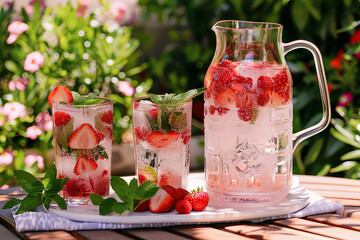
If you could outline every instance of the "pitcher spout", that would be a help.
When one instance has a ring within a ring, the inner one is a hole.
[[[258,22],[254,22],[231,20],[224,20],[216,23],[210,28],[216,33],[216,50],[213,61],[219,61],[219,58],[235,61],[249,60],[283,64],[284,63],[282,41],[281,42],[283,26],[276,23]]]

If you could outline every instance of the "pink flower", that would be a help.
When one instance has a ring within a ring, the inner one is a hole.
[[[124,2],[120,1],[115,1],[111,3],[111,10],[109,11],[110,15],[112,15],[116,21],[120,22],[123,19],[128,8],[126,4]]]
[[[27,55],[24,64],[24,69],[32,73],[38,70],[39,70],[40,66],[42,66],[44,63],[44,58],[41,54],[40,52],[36,51]]]
[[[0,167],[4,165],[8,165],[12,163],[14,158],[14,155],[12,151],[3,151],[0,155]]]
[[[46,112],[40,113],[36,116],[35,121],[36,122],[38,127],[44,129],[44,131],[48,131],[52,129],[53,125],[52,124],[52,118],[48,111],[44,111]]]
[[[20,21],[15,21],[8,26],[8,30],[10,34],[8,38],[7,39],[7,44],[11,44],[17,40],[18,36],[29,29],[29,27],[27,24]]]
[[[118,86],[118,90],[123,93],[123,94],[127,96],[131,96],[133,95],[135,90],[134,88],[129,82],[125,81],[120,81]]]
[[[78,7],[76,13],[77,18],[78,18],[82,17],[85,13],[88,7],[90,2],[88,1],[90,0],[80,0],[79,6]]]
[[[32,16],[34,12],[34,5],[36,1],[39,1],[40,5],[40,9],[43,10],[46,8],[45,1],[46,0],[31,0],[27,6],[26,5],[25,10],[28,16]]]
[[[1,186],[0,189],[3,190],[9,189],[9,185],[5,184]]]
[[[29,166],[30,168],[36,161],[37,163],[37,167],[41,169],[44,168],[44,160],[42,156],[37,154],[29,154],[25,156],[24,161],[25,165]]]
[[[41,129],[37,126],[31,126],[27,128],[26,132],[26,136],[31,139],[34,140],[40,135],[42,134],[42,133]]]
[[[21,77],[19,77],[19,78],[14,81],[15,80],[11,80],[9,83],[9,88],[11,91],[15,91],[15,89],[18,89],[20,91],[24,91],[28,85],[29,84],[29,80]]]
[[[18,102],[13,102],[11,103],[6,103],[3,107],[3,113],[9,120],[13,120],[17,118],[24,118],[26,115],[27,114],[26,109],[24,105]]]
[[[349,104],[347,103],[353,102],[354,98],[351,92],[346,92],[340,96],[339,101],[337,105],[338,108],[338,106],[345,107]]]

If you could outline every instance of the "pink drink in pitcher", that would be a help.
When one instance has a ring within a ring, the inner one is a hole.
[[[264,199],[267,192],[273,196],[277,191],[281,197],[287,190],[286,185],[289,180],[288,170],[291,166],[290,162],[292,151],[292,141],[290,137],[292,133],[292,121],[291,78],[283,67],[278,64],[247,62],[231,62],[227,60],[210,66],[205,81],[205,87],[209,87],[205,94],[205,112],[206,118],[205,122],[206,136],[206,168],[207,190],[221,198],[228,199],[220,192],[225,192],[235,196],[240,193],[246,201],[252,201],[254,193],[263,192]],[[221,169],[218,165],[222,157]]]
[[[305,139],[325,129],[331,119],[329,95],[320,52],[313,43],[302,40],[282,44],[282,25],[274,23],[225,20],[217,23],[212,28],[216,35],[216,48],[214,56],[205,78],[205,118],[204,122],[205,130],[205,172],[206,186],[210,197],[214,199],[245,203],[267,203],[284,199],[292,186],[292,158],[293,150]],[[304,48],[310,51],[314,57],[323,109],[321,121],[313,126],[293,134],[292,129],[293,114],[292,95],[292,79],[284,57],[286,53],[299,48]]]

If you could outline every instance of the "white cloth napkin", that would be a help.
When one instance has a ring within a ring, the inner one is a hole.
[[[193,222],[189,223],[183,222],[149,223],[127,224],[108,223],[98,222],[83,222],[73,221],[56,215],[52,213],[46,213],[42,208],[38,208],[36,211],[28,212],[18,215],[14,215],[18,207],[17,206],[12,209],[13,219],[14,217],[17,232],[34,231],[63,230],[69,231],[74,230],[83,230],[106,229],[122,229],[135,228],[158,227],[162,227],[180,225],[207,224],[215,222]],[[298,217],[298,218],[313,215],[334,212],[341,215],[343,211],[343,205],[326,199],[315,193],[310,192],[310,203],[304,208],[296,212],[280,216],[276,216],[254,219],[248,220],[252,222],[260,222],[268,220],[291,218]],[[238,221],[230,221],[233,222],[240,222]],[[220,221],[216,223],[222,222]]]

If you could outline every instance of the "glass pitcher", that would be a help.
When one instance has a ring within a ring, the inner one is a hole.
[[[308,41],[300,40],[287,43],[282,43],[282,25],[274,23],[252,22],[225,20],[215,24],[212,28],[216,35],[216,50],[211,64],[207,71],[204,85],[208,88],[204,94],[205,102],[205,169],[206,187],[211,198],[230,201],[248,203],[264,203],[281,200],[288,194],[292,183],[292,153],[301,141],[324,130],[330,122],[330,100],[321,55],[316,46]],[[322,102],[323,116],[320,122],[313,126],[294,134],[292,128],[293,113],[292,96],[292,78],[284,58],[285,54],[297,48],[305,48],[311,52],[315,60],[317,75]]]

